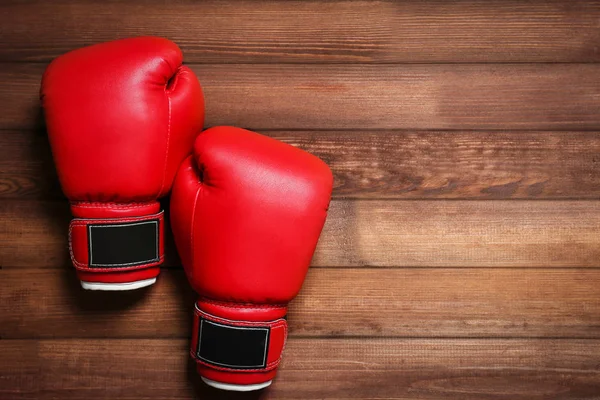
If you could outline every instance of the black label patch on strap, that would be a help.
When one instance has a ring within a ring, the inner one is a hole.
[[[199,330],[197,358],[209,364],[232,369],[259,369],[266,368],[267,362],[267,352],[269,344],[270,327],[248,327],[227,325],[201,318]]]
[[[89,266],[101,268],[108,267],[127,267],[151,263],[159,261],[159,219],[146,221],[117,224],[88,224],[88,244]]]

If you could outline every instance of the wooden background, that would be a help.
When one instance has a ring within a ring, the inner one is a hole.
[[[600,399],[600,3],[596,1],[508,0],[480,1],[130,1],[2,1],[0,11],[0,399],[68,398],[278,399]],[[290,305],[290,340],[276,382],[260,394],[227,395],[200,384],[187,354],[193,298],[170,240],[168,261],[155,287],[120,295],[92,293],[80,289],[67,255],[68,204],[58,185],[38,103],[40,75],[52,57],[83,45],[140,34],[162,35],[177,42],[205,87],[208,125],[231,124],[253,129],[305,149],[324,159],[336,175],[330,215],[301,295]]]

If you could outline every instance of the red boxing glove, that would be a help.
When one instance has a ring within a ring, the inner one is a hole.
[[[169,40],[152,37],[139,37],[95,45],[72,51],[55,59],[47,68],[42,79],[41,96],[51,146],[61,186],[70,201],[73,218],[69,230],[69,242],[71,258],[84,288],[100,290],[127,290],[154,284],[164,257],[163,241],[164,220],[158,199],[168,193],[179,165],[190,152],[194,140],[204,123],[204,101],[201,87],[194,73],[182,64],[182,54],[179,48]]]
[[[244,391],[260,389],[270,384],[281,358],[287,335],[286,311],[288,302],[296,296],[301,287],[325,221],[334,179],[327,165],[315,156],[289,145],[255,133],[232,127],[217,127],[205,131],[197,137],[193,154],[183,162],[175,180],[171,201],[171,220],[176,243],[189,281],[199,296],[195,309],[191,354],[197,363],[197,369],[203,380],[210,385],[222,389]]]

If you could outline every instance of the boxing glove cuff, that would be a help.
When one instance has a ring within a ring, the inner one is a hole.
[[[163,212],[149,216],[106,219],[88,219],[76,218],[71,221],[69,229],[69,242],[71,259],[75,267],[79,270],[102,272],[108,272],[114,270],[123,271],[128,270],[141,269],[161,264],[164,258],[163,249],[163,229],[164,221]]]
[[[272,371],[279,365],[287,336],[287,323],[284,317],[271,321],[242,321],[223,318],[209,314],[199,309],[197,303],[194,312],[194,318],[193,333],[190,353],[197,363],[215,370],[227,372],[242,373],[257,373]]]

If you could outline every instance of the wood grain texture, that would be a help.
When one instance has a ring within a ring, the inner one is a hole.
[[[41,399],[72,398],[85,399],[116,398],[139,399],[156,398],[167,399],[239,399],[456,399],[464,400],[487,399],[596,399],[600,389],[600,342],[596,340],[549,340],[403,339],[292,339],[288,341],[278,376],[270,388],[262,392],[234,396],[230,393],[212,390],[201,384],[188,357],[188,341],[181,339],[144,339],[118,340],[85,339],[81,340],[0,340],[0,374],[3,383],[0,387],[0,396],[4,399]]]
[[[0,5],[0,94],[0,399],[353,399],[576,400],[600,398],[600,113],[600,0],[319,1],[227,0],[192,1],[8,0]],[[194,294],[186,281],[170,232],[166,234],[167,261],[156,286],[117,295],[81,290],[67,253],[67,230],[71,215],[54,170],[38,99],[41,76],[48,62],[60,54],[88,44],[141,34],[165,36],[177,42],[205,88],[208,126],[227,124],[253,129],[312,152],[330,164],[335,176],[334,201],[306,282],[289,309],[290,338],[275,385],[261,393],[235,395],[210,389],[201,383],[187,354]]]
[[[333,130],[390,129],[444,129],[600,130],[600,64],[513,64],[491,65],[307,65],[203,65],[192,65],[204,87],[206,102],[206,126],[233,125],[259,130],[304,130],[327,129]],[[44,68],[43,64],[0,64],[0,81],[5,82],[0,88],[0,102],[3,112],[0,116],[0,129],[18,129],[41,125],[42,121],[38,97],[40,81]]]
[[[443,198],[452,199],[596,199],[600,197],[600,132],[542,132],[514,131],[508,132],[460,131],[268,131],[267,135],[301,148],[314,154],[326,161],[334,173],[334,198],[379,199],[383,198],[410,199]],[[0,199],[64,199],[57,178],[45,129],[19,131],[4,131],[0,136]]]
[[[334,200],[313,260],[313,266],[450,267],[598,267],[600,258],[600,201],[470,201]],[[67,227],[71,217],[67,202],[5,201],[0,203],[0,264],[3,268],[52,267],[64,267],[71,264],[68,256]],[[172,243],[167,242],[166,265],[178,265],[179,261]]]
[[[139,35],[156,35],[170,38],[181,46],[188,61],[217,63],[236,62],[284,63],[303,62],[315,63],[444,62],[588,62],[600,60],[600,53],[597,45],[600,38],[597,23],[600,7],[596,1],[479,1],[330,1],[212,1],[194,2],[186,0],[164,2],[158,1],[98,1],[63,0],[50,2],[26,1],[2,2],[0,13],[11,16],[1,25],[0,61],[46,61],[69,50],[98,42]]]
[[[288,315],[291,337],[452,337],[597,338],[600,334],[600,300],[597,287],[600,271],[595,269],[392,269],[322,269],[310,269],[300,295],[291,303]],[[118,296],[81,290],[73,269],[66,267],[60,270],[0,270],[0,339],[36,338],[188,338],[191,333],[191,314],[195,296],[181,270],[163,270],[157,284],[146,290],[125,292]]]
[[[64,199],[53,162],[50,146],[45,129],[37,129],[24,131],[0,131],[0,199]]]

